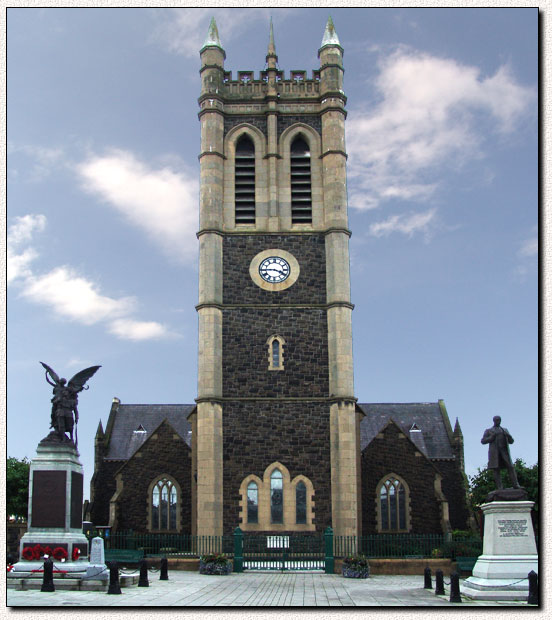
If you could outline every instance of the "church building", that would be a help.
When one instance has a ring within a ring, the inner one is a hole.
[[[397,532],[438,533],[467,528],[468,518],[462,435],[458,421],[452,429],[444,402],[368,404],[357,403],[353,382],[352,323],[349,270],[349,237],[347,205],[343,50],[330,17],[318,53],[321,65],[308,76],[306,71],[283,72],[279,67],[271,24],[265,68],[256,76],[253,71],[228,71],[214,18],[201,51],[199,118],[201,124],[198,318],[199,324],[198,389],[194,404],[165,405],[125,404],[114,398],[105,430],[100,422],[95,440],[95,463],[88,517],[95,525],[109,525],[115,530],[215,535],[230,534],[238,525],[243,531],[271,534],[322,532],[330,525],[338,536]]]

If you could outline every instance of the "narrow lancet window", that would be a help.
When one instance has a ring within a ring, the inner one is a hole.
[[[291,145],[290,160],[291,186],[291,200],[292,224],[306,223],[308,224],[312,223],[311,171],[311,157],[309,145],[302,136],[298,136]]]
[[[275,524],[283,523],[283,480],[282,473],[276,468],[271,475],[271,522]]]
[[[255,148],[253,142],[249,136],[243,135],[239,140],[236,146],[235,161],[235,224],[255,224]]]
[[[256,482],[249,482],[247,489],[247,523],[258,523],[258,488]]]
[[[284,360],[283,358],[285,341],[280,335],[273,335],[267,340],[268,350],[268,370],[284,370]]]
[[[306,486],[303,482],[299,482],[296,486],[296,524],[306,524],[307,510],[307,493]]]
[[[280,345],[279,341],[275,339],[272,343],[272,350],[273,366],[275,367],[279,367],[280,365]]]

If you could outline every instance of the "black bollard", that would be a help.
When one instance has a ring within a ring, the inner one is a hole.
[[[50,557],[44,562],[43,569],[43,580],[41,588],[41,592],[54,592],[55,588],[53,580],[53,562]]]
[[[148,570],[147,563],[145,559],[143,559],[140,563],[140,575],[138,585],[138,587],[147,587],[149,586],[148,575]]]
[[[115,560],[107,563],[108,567],[109,567],[110,579],[109,583],[108,594],[122,594],[119,581],[119,571],[118,564]]]
[[[424,589],[431,589],[432,587],[432,583],[431,570],[429,566],[427,566],[424,570]]]
[[[532,571],[528,574],[529,586],[529,593],[527,603],[531,605],[539,605],[538,579],[538,574]]]
[[[439,568],[436,572],[436,584],[435,595],[444,595],[445,593],[443,577],[443,572]]]
[[[451,584],[450,596],[449,601],[453,603],[462,603],[460,592],[459,580],[459,576],[457,572],[453,572],[450,576]]]
[[[160,572],[160,580],[167,580],[169,579],[168,574],[168,562],[167,558],[163,558],[161,559]]]

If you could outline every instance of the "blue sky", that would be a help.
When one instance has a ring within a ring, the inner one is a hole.
[[[51,388],[46,384],[39,359],[67,378],[88,365],[103,365],[80,397],[79,446],[87,483],[93,471],[93,439],[100,418],[105,425],[114,395],[124,403],[192,403],[197,391],[197,256],[199,52],[213,14],[227,55],[226,70],[263,70],[271,15],[281,70],[318,69],[317,53],[330,11],[344,50],[351,239],[351,262],[356,396],[360,402],[409,402],[445,400],[453,424],[458,416],[464,433],[467,474],[486,464],[486,450],[479,440],[497,413],[515,438],[512,455],[536,463],[538,442],[537,117],[537,9],[63,9],[8,9],[8,114],[7,137],[8,159],[8,455],[33,458],[37,444],[48,432]]]

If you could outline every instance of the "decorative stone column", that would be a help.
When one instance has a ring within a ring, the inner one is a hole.
[[[531,517],[532,501],[494,501],[481,506],[485,520],[484,525],[483,554],[478,558],[471,575],[464,583],[461,590],[464,595],[477,600],[525,600],[528,595],[528,572],[533,571],[538,572],[538,557]]]
[[[82,530],[83,482],[83,470],[77,450],[71,441],[64,442],[52,441],[48,437],[40,442],[37,448],[37,456],[31,461],[29,487],[28,529],[20,541],[20,560],[15,566],[9,577],[27,576],[43,566],[45,554],[54,560],[54,569],[72,574],[85,573],[88,565],[88,541]]]

